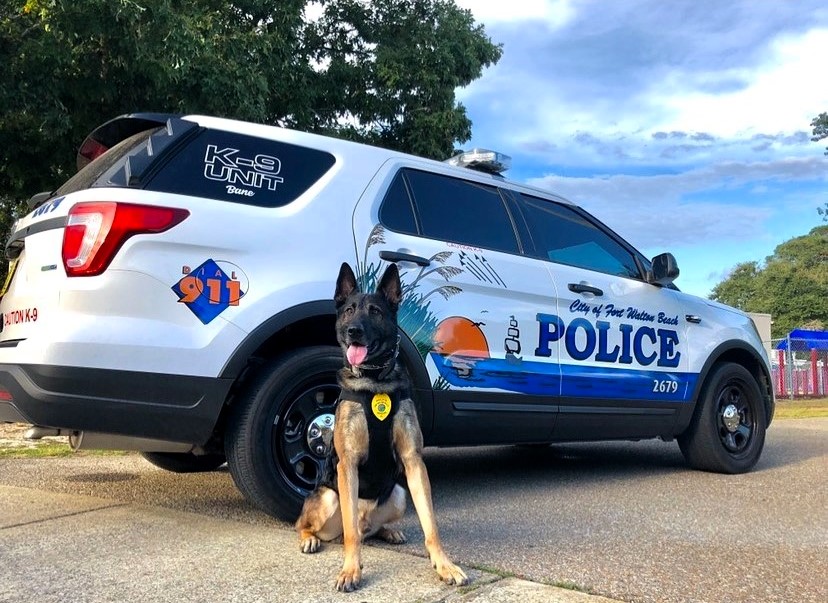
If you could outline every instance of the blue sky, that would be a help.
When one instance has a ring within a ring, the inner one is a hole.
[[[828,200],[828,140],[810,142],[812,117],[828,110],[828,3],[824,0],[514,0],[457,0],[457,4],[472,11],[494,42],[503,44],[503,58],[458,95],[473,123],[473,139],[462,146],[492,148],[513,156],[513,166],[507,177],[562,194],[597,216],[648,256],[671,250],[681,269],[679,288],[704,297],[740,261],[763,261],[777,245],[822,223],[816,209]]]

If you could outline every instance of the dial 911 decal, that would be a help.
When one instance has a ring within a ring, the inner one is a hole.
[[[204,324],[208,324],[229,307],[238,306],[241,299],[250,287],[247,277],[240,267],[230,262],[208,259],[196,268],[191,270],[188,266],[183,267],[182,271],[185,275],[171,288],[179,297],[179,303],[185,304],[199,319]]]

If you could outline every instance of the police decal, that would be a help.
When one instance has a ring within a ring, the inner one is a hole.
[[[678,331],[666,327],[678,325],[678,316],[669,316],[663,312],[655,314],[636,308],[619,308],[611,304],[594,306],[576,299],[570,306],[570,313],[583,315],[566,322],[558,315],[537,313],[538,331],[538,344],[534,356],[545,357],[551,356],[550,344],[562,339],[567,354],[570,358],[580,361],[591,359],[598,362],[630,365],[634,363],[644,367],[652,365],[668,368],[678,368],[682,353],[676,349],[679,343]],[[598,318],[593,322],[583,316],[621,318],[627,320],[614,326],[611,322]]]

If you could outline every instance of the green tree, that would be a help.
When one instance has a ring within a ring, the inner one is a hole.
[[[812,136],[811,140],[816,142],[825,138],[828,137],[828,113],[823,112],[813,119],[810,125],[813,127]],[[828,148],[827,146],[825,154],[828,155]]]
[[[791,239],[776,247],[774,254],[766,259],[763,266],[755,262],[739,264],[729,277],[714,287],[710,297],[749,312],[769,313],[773,316],[772,336],[781,338],[794,328],[828,329],[828,226],[820,226],[811,230],[809,234]]]
[[[763,291],[757,287],[761,270],[758,262],[752,261],[738,264],[732,270],[726,279],[714,287],[711,293],[711,298],[746,311],[760,311],[753,308],[764,306],[764,300],[760,300]]]
[[[76,149],[91,130],[113,116],[138,111],[211,114],[341,136],[435,158],[448,158],[456,144],[470,139],[472,125],[463,106],[455,100],[455,90],[480,77],[483,68],[500,60],[501,47],[493,44],[469,13],[448,0],[209,0],[194,3],[176,0],[0,0],[0,239],[5,240],[10,222],[31,194],[54,189],[73,172]]]

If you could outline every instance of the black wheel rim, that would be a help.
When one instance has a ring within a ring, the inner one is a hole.
[[[756,416],[749,394],[739,381],[729,381],[720,391],[717,401],[717,424],[720,440],[724,448],[731,454],[739,454],[745,452],[751,444],[756,428]]]
[[[327,449],[321,450],[316,446],[312,449],[308,432],[330,416],[330,430],[334,429],[332,420],[339,391],[332,375],[330,379],[321,379],[317,382],[299,387],[287,399],[283,413],[276,415],[272,423],[271,438],[272,453],[277,469],[281,476],[300,496],[305,496],[315,487],[317,479],[324,467]],[[319,437],[312,440],[318,445]]]

